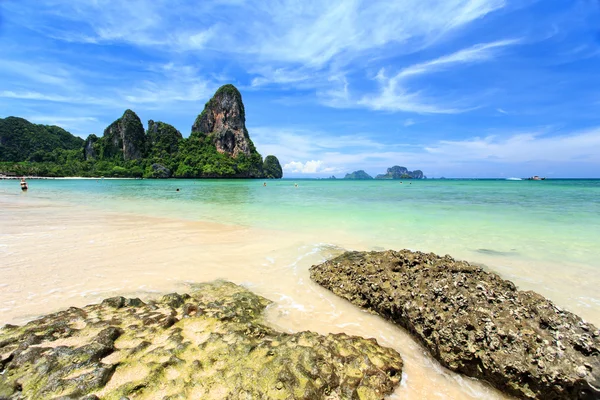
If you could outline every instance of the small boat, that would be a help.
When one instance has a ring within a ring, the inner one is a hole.
[[[538,181],[547,179],[544,177],[540,177],[536,175],[534,176],[526,179],[529,180],[533,180]]]
[[[520,178],[512,177],[510,178],[506,178],[506,180],[511,181],[522,181],[522,179]]]

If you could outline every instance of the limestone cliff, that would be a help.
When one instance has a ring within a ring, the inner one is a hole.
[[[240,92],[233,85],[229,84],[219,88],[213,97],[207,102],[203,111],[196,119],[192,127],[192,132],[199,132],[212,138],[218,152],[226,154],[235,157],[241,154],[249,156],[256,151],[254,145],[250,139],[245,124],[245,111]]]
[[[152,120],[148,120],[148,127],[146,139],[148,148],[148,153],[153,153],[159,155],[164,152],[170,154],[177,153],[179,142],[183,137],[179,131],[171,125],[163,122],[155,122]]]
[[[144,156],[146,139],[144,128],[139,117],[133,111],[128,109],[124,112],[123,116],[115,121],[104,130],[104,157],[112,157],[122,154],[124,160],[130,160],[139,159]]]
[[[278,179],[282,178],[283,174],[282,168],[277,158],[272,155],[270,155],[265,158],[263,166],[263,173],[265,178],[274,179]]]
[[[97,153],[95,144],[97,143],[99,139],[96,135],[92,134],[90,134],[85,141],[84,146],[84,158],[87,160],[94,160],[98,157],[98,153]]]
[[[406,168],[401,166],[394,166],[387,169],[386,174],[377,175],[375,179],[424,179],[426,178],[421,170],[410,171]]]
[[[359,170],[347,175],[343,178],[345,179],[354,180],[369,180],[374,178],[371,176],[363,170]]]

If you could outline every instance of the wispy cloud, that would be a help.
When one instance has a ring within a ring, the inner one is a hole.
[[[328,173],[337,172],[336,168],[326,166],[322,160],[309,160],[311,161],[301,162],[293,161],[286,164],[283,167],[284,172],[289,173],[309,174],[313,174]]]
[[[0,60],[0,72],[5,76],[16,76],[21,79],[25,77],[26,78],[45,85],[61,86],[68,85],[71,79],[71,73],[66,69],[59,65],[52,63],[34,63],[3,59],[5,60]]]
[[[157,66],[151,66],[147,69],[152,72],[152,76],[145,80],[136,82],[134,87],[127,87],[121,94],[125,100],[133,104],[146,104],[151,103],[157,106],[172,102],[196,102],[208,99],[213,94],[217,87],[218,83],[208,78],[203,78],[198,68],[188,65],[182,65],[171,63]]]
[[[329,3],[316,0],[306,0],[300,4],[295,0],[268,0],[250,3],[243,1],[219,0],[196,3],[164,0],[101,0],[89,1],[41,0],[37,2],[20,5],[9,3],[0,5],[13,20],[47,37],[64,42],[96,45],[95,49],[122,44],[146,51],[150,49],[170,58],[183,59],[202,59],[204,65],[205,58],[233,60],[244,67],[251,77],[250,86],[256,89],[269,85],[314,89],[320,103],[334,107],[363,106],[378,109],[388,109],[384,103],[391,99],[353,99],[350,92],[350,81],[343,71],[345,65],[368,59],[383,49],[396,44],[392,55],[411,53],[440,41],[448,33],[458,30],[506,5],[505,0],[462,0],[432,1],[408,0],[391,4],[382,0],[357,0]],[[115,92],[128,102],[158,106],[170,101],[196,101],[206,97],[216,84],[197,70],[162,76],[173,81],[144,77],[136,79],[129,85],[116,87]],[[77,80],[59,74],[52,67],[37,71],[30,66],[25,74],[40,82],[64,83],[63,87],[72,86]],[[417,112],[456,112],[454,108],[442,109],[418,101],[420,94],[413,92],[396,93],[397,98],[403,97],[403,102],[418,104],[412,108]],[[62,97],[55,94],[43,94],[54,101]],[[76,98],[75,93],[63,94],[64,98]],[[1,88],[17,93],[14,87]]]
[[[465,49],[460,50],[454,53],[429,61],[413,65],[402,70],[390,80],[397,81],[418,75],[422,75],[439,71],[457,64],[468,64],[490,60],[498,54],[494,50],[500,48],[519,43],[520,39],[511,39],[488,43],[478,44]]]
[[[559,163],[577,160],[581,162],[600,164],[600,127],[588,130],[551,136],[543,132],[521,133],[508,136],[490,136],[459,141],[443,141],[424,148],[428,153],[437,157],[442,157],[448,161],[453,160],[485,161],[493,163],[511,163],[534,162]]]
[[[419,168],[429,175],[497,177],[516,165],[534,164],[545,170],[553,169],[559,163],[577,162],[592,165],[600,165],[600,127],[571,132],[555,131],[544,128],[523,132],[514,132],[508,131],[484,137],[473,137],[462,140],[425,141],[420,144],[399,144],[391,145],[380,143],[358,136],[349,136],[348,140],[342,140],[334,134],[325,132],[315,132],[293,129],[257,128],[252,130],[256,134],[259,149],[269,148],[270,153],[277,154],[285,167],[285,171],[289,174],[313,176],[322,176],[333,173],[343,173],[363,169],[372,174],[384,173],[385,169],[393,165],[403,165],[409,168]],[[486,168],[473,169],[473,165],[486,165]],[[279,135],[281,140],[273,139],[272,135]]]
[[[305,69],[301,68],[297,69],[283,68],[272,69],[274,68],[264,67],[260,73],[259,71],[260,76],[253,78],[251,84],[252,87],[258,87],[273,84],[284,85],[292,83],[297,85],[298,83],[305,82],[311,79],[311,74]]]
[[[379,48],[390,43],[404,43],[413,48],[432,43],[451,30],[457,29],[496,10],[505,6],[504,0],[473,0],[469,1],[449,0],[443,2],[410,0],[399,2],[357,0],[327,4],[317,0],[304,1],[300,7],[295,0],[281,1],[268,0],[260,3],[254,16],[260,15],[266,23],[252,25],[250,36],[255,46],[248,49],[267,59],[302,63],[315,66],[323,65],[338,56],[356,58],[369,49]]]
[[[400,111],[427,114],[456,114],[471,110],[473,106],[466,105],[464,100],[455,100],[451,103],[443,102],[433,97],[428,96],[421,91],[410,91],[409,86],[409,80],[417,76],[434,73],[454,66],[468,64],[490,60],[496,56],[496,50],[511,45],[519,43],[518,39],[511,39],[475,45],[441,57],[425,62],[412,65],[403,69],[391,77],[386,76],[385,70],[381,69],[375,78],[380,84],[380,91],[374,95],[366,95],[359,100],[358,104],[375,110]]]
[[[9,12],[21,16],[22,23],[65,41],[102,44],[107,43],[129,43],[138,46],[160,47],[168,51],[196,51],[202,49],[216,50],[224,53],[253,54],[265,60],[303,63],[307,65],[322,65],[343,54],[355,58],[368,49],[379,48],[390,43],[406,43],[415,49],[433,43],[447,33],[460,28],[505,6],[505,0],[457,0],[435,1],[408,0],[393,3],[379,0],[358,0],[339,2],[324,2],[317,0],[305,0],[301,4],[296,0],[267,0],[259,2],[229,1],[218,1],[194,3],[164,0],[107,0],[83,1],[54,0],[37,2],[37,9],[48,17],[77,24],[79,29],[65,28],[63,23],[40,27],[36,18],[17,6],[5,6]]]
[[[38,115],[35,114],[31,115],[26,115],[23,117],[33,123],[59,126],[69,131],[74,134],[80,134],[84,137],[93,132],[99,121],[98,118],[89,116],[77,117],[57,115]]]

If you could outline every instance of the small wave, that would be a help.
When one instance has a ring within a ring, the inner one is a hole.
[[[516,255],[519,253],[514,250],[506,251],[493,250],[493,249],[480,248],[476,250],[479,253],[490,255],[501,256],[509,256]]]

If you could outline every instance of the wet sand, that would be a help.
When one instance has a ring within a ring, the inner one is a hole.
[[[340,234],[334,243],[327,241],[328,233],[311,235],[209,223],[101,212],[81,206],[69,206],[41,200],[22,202],[4,201],[0,198],[2,211],[0,234],[0,323],[23,323],[38,316],[71,306],[83,306],[117,294],[146,300],[170,292],[186,292],[187,283],[209,281],[221,278],[243,285],[275,302],[267,311],[267,321],[278,329],[291,332],[310,330],[321,333],[338,332],[376,338],[380,344],[394,348],[400,352],[406,363],[402,383],[391,398],[413,399],[434,398],[461,399],[504,399],[508,398],[484,384],[445,370],[417,343],[403,330],[377,317],[364,312],[310,281],[307,268],[348,248],[360,249],[362,244]]]

